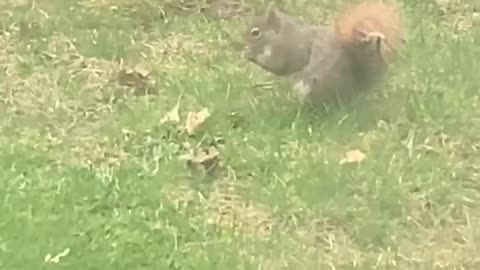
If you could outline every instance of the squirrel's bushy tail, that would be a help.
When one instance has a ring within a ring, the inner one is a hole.
[[[404,42],[405,29],[400,11],[394,3],[387,3],[379,1],[369,0],[365,1],[348,6],[337,15],[334,26],[337,37],[341,43],[355,53],[365,53],[365,48],[373,46],[387,62],[391,61],[400,47]]]

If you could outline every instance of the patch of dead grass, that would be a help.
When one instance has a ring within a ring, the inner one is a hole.
[[[270,236],[272,228],[275,222],[273,218],[272,211],[265,206],[251,201],[245,201],[238,193],[236,186],[226,182],[220,181],[216,183],[207,203],[208,210],[206,219],[210,223],[222,227],[228,228],[246,235],[258,238],[265,238]]]
[[[0,63],[2,63],[1,69],[4,73],[5,77],[9,78],[10,81],[14,81],[19,79],[17,67],[23,60],[15,54],[16,48],[15,49],[16,41],[11,37],[12,33],[0,33]]]
[[[50,37],[47,47],[48,49],[44,53],[51,63],[57,67],[55,68],[66,68],[66,72],[69,73],[71,81],[77,80],[82,81],[83,85],[82,90],[95,90],[99,91],[102,87],[114,78],[119,69],[120,65],[116,62],[89,57],[82,56],[71,38],[63,34],[57,34]]]
[[[149,10],[156,9],[164,18],[166,15],[173,16],[184,16],[196,14],[204,14],[207,16],[215,18],[228,18],[240,16],[244,14],[249,10],[244,0],[168,0],[152,2],[143,0],[132,0],[134,1],[122,0],[118,1],[112,0],[82,0],[82,5],[89,8],[103,8],[113,10],[127,10],[131,12],[144,13],[147,9]]]
[[[480,220],[478,216],[473,216],[472,214],[479,209],[465,211],[464,217],[456,219],[445,225],[435,224],[434,226],[424,227],[411,217],[410,222],[415,224],[417,234],[416,240],[399,247],[398,258],[408,264],[419,264],[430,265],[437,269],[452,269],[460,267],[473,266],[480,267],[479,244],[478,239],[479,233],[477,228],[480,224]]]
[[[187,34],[179,33],[170,33],[165,38],[142,43],[141,46],[147,49],[145,58],[154,60],[156,64],[155,69],[159,72],[170,72],[178,70],[186,70],[191,67],[192,59],[200,59],[208,55],[212,55],[213,51],[204,43]]]
[[[100,167],[98,166],[116,167],[120,166],[129,157],[128,153],[124,152],[120,147],[116,147],[112,145],[110,140],[106,137],[102,138],[97,136],[90,136],[82,137],[78,136],[75,141],[70,143],[71,152],[67,154],[69,157],[65,156],[60,160],[69,161],[73,164],[79,165],[83,167]]]
[[[10,7],[25,6],[31,4],[32,0],[1,0],[0,3],[0,7],[5,6]]]
[[[110,145],[98,135],[99,124],[112,112],[111,104],[99,102],[102,92],[107,84],[111,82],[118,70],[118,64],[110,61],[84,57],[80,54],[71,38],[58,32],[49,38],[46,48],[40,56],[45,61],[45,66],[37,66],[32,74],[20,76],[20,66],[25,62],[32,61],[31,55],[26,54],[20,55],[16,52],[13,40],[9,40],[5,35],[0,35],[0,43],[4,46],[0,52],[0,59],[4,64],[8,79],[1,82],[6,113],[6,117],[10,119],[11,128],[15,129],[28,139],[27,143],[47,149],[51,149],[50,153],[54,159],[58,159],[68,163],[74,160],[80,165],[105,164],[116,164],[124,157],[124,153]],[[64,152],[65,147],[71,149],[68,154]]]
[[[189,187],[184,185],[176,187],[167,188],[163,191],[174,205],[180,208],[184,208],[193,203],[197,203],[202,210],[205,219],[208,224],[216,226],[223,229],[232,230],[237,234],[250,237],[264,239],[270,236],[274,221],[272,217],[272,211],[266,207],[257,203],[245,201],[239,193],[236,185],[220,180],[214,183],[214,187],[206,198],[194,191]]]
[[[266,253],[255,254],[255,259],[261,265],[261,269],[315,269],[320,266],[336,269],[344,267],[352,267],[356,268],[371,267],[378,269],[389,267],[396,269],[416,269],[421,266],[430,269],[474,269],[480,265],[479,246],[480,226],[480,217],[478,209],[463,208],[462,214],[456,215],[440,210],[430,213],[432,209],[423,202],[412,202],[412,206],[407,209],[409,215],[405,222],[407,227],[399,227],[388,234],[395,240],[392,246],[373,248],[366,247],[358,243],[344,228],[347,224],[339,224],[333,220],[321,217],[307,209],[302,224],[297,223],[288,225],[275,222],[271,219],[271,210],[266,210],[253,204],[249,207],[245,207],[245,202],[238,194],[238,187],[230,184],[223,183],[217,185],[210,198],[202,202],[209,206],[207,218],[213,224],[235,228],[239,232],[250,235],[262,220],[284,232],[279,235],[264,234],[274,237],[276,244],[279,240],[283,245],[271,253]],[[442,215],[449,217],[443,222],[438,221]]]
[[[469,31],[473,26],[473,6],[466,1],[460,0],[435,0],[436,6],[440,12],[444,20],[444,25],[453,25],[456,30],[463,31]]]
[[[140,6],[149,2],[150,1],[140,0],[85,0],[81,1],[81,5],[82,5],[89,8],[110,8],[108,9],[128,8],[132,9],[136,7]]]
[[[339,267],[373,267],[382,269],[386,267],[395,267],[395,269],[409,269],[426,266],[430,269],[469,269],[480,266],[480,258],[478,251],[478,227],[480,220],[466,214],[464,220],[460,219],[445,226],[435,226],[410,228],[407,239],[401,239],[402,231],[394,231],[391,235],[400,238],[395,246],[376,249],[367,249],[358,245],[341,227],[331,224],[326,220],[317,221],[313,218],[305,225],[290,229],[287,234],[288,253],[276,258],[270,258],[271,261],[282,261],[286,267],[303,268],[317,267],[321,265],[334,268]]]

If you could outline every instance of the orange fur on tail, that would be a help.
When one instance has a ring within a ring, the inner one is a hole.
[[[377,45],[385,48],[381,49],[387,53],[382,56],[392,58],[404,41],[405,30],[399,9],[391,3],[387,4],[383,2],[370,0],[351,5],[338,14],[335,20],[335,29],[337,37],[344,45],[350,48],[358,48],[358,46],[374,40]]]

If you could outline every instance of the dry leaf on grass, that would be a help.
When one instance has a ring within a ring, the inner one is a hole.
[[[219,159],[219,153],[217,149],[213,147],[210,147],[207,151],[202,150],[195,154],[192,152],[180,156],[179,159],[187,161],[187,165],[195,167],[202,166],[208,170],[212,169],[217,163]]]
[[[50,255],[52,254],[47,254],[45,257],[44,261],[50,263],[59,263],[60,259],[61,258],[67,256],[71,250],[68,248],[63,251],[55,256]]]
[[[137,65],[134,69],[127,68],[123,69],[120,70],[118,76],[119,83],[122,85],[133,86],[137,86],[145,83],[145,80],[147,80],[150,73],[146,68],[141,65]]]
[[[134,68],[134,72],[135,72],[139,75],[144,78],[147,78],[150,73],[150,72],[147,68],[147,67],[142,64],[137,64]]]
[[[132,87],[136,89],[135,93],[139,95],[146,95],[150,91],[152,87],[155,83],[150,77],[150,72],[143,64],[139,64],[132,68],[122,68],[118,73],[117,78],[119,85],[125,86]]]
[[[178,101],[174,108],[167,113],[165,115],[160,121],[162,123],[169,122],[173,122],[177,123],[180,121],[179,110],[179,103]]]
[[[203,108],[200,112],[194,113],[196,112],[188,112],[187,118],[186,121],[186,130],[189,135],[191,135],[195,134],[202,125],[207,119],[210,115],[210,114],[207,108]]]
[[[366,155],[362,152],[359,150],[350,150],[352,151],[347,151],[344,156],[340,161],[340,164],[351,163],[358,163],[362,161],[366,158]]]

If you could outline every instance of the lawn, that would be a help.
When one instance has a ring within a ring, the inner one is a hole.
[[[223,20],[198,13],[196,1],[136,0],[1,0],[0,5],[0,99],[0,168],[0,269],[8,269],[320,269],[480,269],[480,78],[479,74],[480,32],[473,19],[473,8],[460,1],[402,1],[409,32],[406,43],[384,86],[361,103],[322,113],[300,106],[289,92],[288,85],[242,59],[237,44],[247,18],[242,8],[265,6],[258,0],[235,6],[233,16]],[[340,1],[278,1],[279,7],[308,21],[320,23],[328,20]],[[341,162],[350,151],[358,154],[349,162]]]

